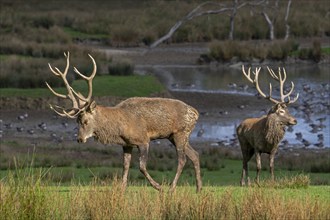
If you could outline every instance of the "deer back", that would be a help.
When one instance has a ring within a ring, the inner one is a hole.
[[[95,138],[103,143],[130,144],[135,145],[148,142],[152,139],[161,138],[167,138],[172,134],[181,131],[191,132],[198,118],[198,112],[190,106],[178,100],[159,98],[130,98],[113,107],[108,107],[96,106],[93,110],[88,110],[79,117],[78,122],[80,125],[80,131],[86,136],[87,127],[83,127],[84,121],[89,121],[89,125],[93,131]]]

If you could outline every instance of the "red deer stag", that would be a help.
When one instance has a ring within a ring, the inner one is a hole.
[[[269,97],[264,94],[259,87],[259,73],[261,68],[256,68],[254,75],[254,79],[251,78],[251,68],[248,69],[248,73],[245,72],[244,66],[242,66],[242,71],[244,75],[250,82],[254,84],[257,90],[261,96],[276,104],[269,110],[268,114],[258,118],[249,118],[243,121],[237,128],[237,133],[243,157],[243,167],[241,179],[241,186],[245,185],[246,178],[249,186],[250,184],[250,180],[248,176],[248,162],[255,153],[257,168],[256,182],[259,183],[259,176],[261,168],[261,153],[265,153],[269,154],[269,162],[271,177],[274,181],[274,157],[278,149],[278,145],[284,136],[286,126],[297,124],[297,120],[288,113],[287,105],[294,102],[298,99],[299,93],[292,101],[290,96],[294,88],[294,83],[291,81],[291,88],[288,93],[284,94],[284,83],[286,80],[286,73],[284,67],[282,75],[280,67],[277,76],[271,69],[267,67],[268,71],[272,78],[279,82],[280,86],[280,102],[272,97],[272,87],[270,83]]]
[[[123,189],[126,188],[133,147],[137,147],[140,155],[139,160],[140,170],[155,189],[161,190],[161,186],[147,172],[146,165],[148,157],[149,145],[150,140],[166,138],[170,140],[176,148],[178,158],[178,162],[176,174],[171,186],[171,192],[175,189],[176,185],[186,161],[186,155],[193,162],[198,193],[201,189],[202,185],[200,170],[199,154],[189,145],[189,137],[195,125],[199,115],[198,111],[192,107],[178,100],[162,98],[130,98],[113,107],[106,107],[96,104],[92,99],[92,81],[96,74],[97,67],[95,61],[91,55],[89,55],[93,63],[93,72],[88,78],[82,74],[74,67],[74,70],[77,74],[88,82],[88,93],[87,97],[75,91],[69,84],[66,78],[69,67],[69,53],[64,53],[67,60],[66,66],[63,73],[57,68],[53,69],[48,63],[50,69],[55,76],[62,78],[66,87],[68,94],[66,95],[57,93],[46,83],[51,92],[55,95],[62,98],[71,100],[72,104],[72,108],[68,110],[59,106],[50,106],[58,115],[71,118],[77,118],[77,122],[79,126],[78,140],[76,141],[85,143],[87,139],[91,137],[104,144],[117,144],[123,146]]]

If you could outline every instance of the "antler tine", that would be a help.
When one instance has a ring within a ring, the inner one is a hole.
[[[296,97],[291,101],[289,96],[288,104],[292,104],[292,103],[296,102],[299,97],[299,93],[297,93]]]
[[[60,73],[56,72],[52,67],[49,62],[48,65],[53,74],[57,76],[60,76]],[[58,69],[57,68],[57,70],[58,70]]]
[[[69,68],[69,62],[70,54],[69,52],[65,53],[64,51],[64,57],[65,55],[67,61],[66,66],[63,72],[62,72],[56,67],[55,66],[55,71],[52,67],[48,62],[49,67],[53,74],[61,78],[62,78],[63,81],[67,90],[68,94],[66,95],[58,93],[53,89],[51,87],[46,81],[46,84],[47,86],[53,94],[61,98],[68,99],[69,99],[73,102],[72,103],[73,106],[71,111],[67,112],[62,108],[57,106],[57,109],[56,109],[52,106],[50,104],[51,109],[61,116],[65,117],[66,116],[71,118],[75,118],[77,115],[75,110],[73,109],[78,109],[78,112],[82,111],[79,108],[78,103],[72,92],[72,89],[66,78]],[[57,110],[58,109],[62,109],[62,113]]]
[[[243,64],[242,66],[242,71],[246,78],[252,83],[254,83],[254,80],[252,80],[250,74],[251,76],[251,71],[250,73],[251,68],[249,66],[248,71],[248,75],[245,71],[245,68]]]
[[[283,75],[282,77],[281,69],[279,66],[279,76],[280,88],[280,92],[281,100],[282,102],[286,102],[289,103],[290,101],[290,96],[293,91],[294,88],[294,84],[291,80],[291,87],[290,91],[286,94],[284,94],[284,84],[286,80],[286,75],[287,77],[286,72],[284,67],[283,70]],[[288,101],[285,101],[286,98],[288,98]]]
[[[71,88],[72,92],[81,100],[88,103],[91,101],[92,93],[92,81],[96,74],[97,70],[97,66],[95,61],[93,57],[89,54],[88,55],[91,59],[93,63],[93,70],[92,74],[88,77],[80,73],[76,67],[74,67],[74,71],[81,77],[86,80],[87,80],[88,86],[88,93],[87,98],[73,90],[73,88]]]
[[[50,107],[54,112],[63,117],[68,117],[73,119],[76,118],[77,114],[77,113],[81,112],[78,110],[76,114],[73,109],[69,112],[65,112],[67,111],[65,109],[61,107],[56,105],[54,106],[53,107],[50,103],[49,105]],[[61,109],[63,113],[59,112],[56,108]],[[71,114],[75,113],[74,115]]]
[[[278,69],[278,75],[275,74],[273,70],[268,67],[267,66],[268,71],[272,78],[276,79],[275,80],[279,81],[280,85],[280,96],[281,102],[289,104],[294,102],[297,101],[298,97],[299,97],[299,93],[297,93],[297,95],[292,101],[290,97],[294,89],[294,84],[291,80],[291,87],[290,91],[286,94],[284,94],[284,84],[287,78],[287,76],[286,71],[284,67],[282,68],[283,70],[283,74],[282,74],[280,66]],[[286,97],[289,100],[285,101]]]
[[[267,66],[268,71],[272,78],[277,79],[275,80],[279,80],[278,76],[274,73],[274,71]]]
[[[46,84],[49,89],[54,95],[59,97],[62,98],[67,98],[67,96],[56,92],[56,91],[52,89],[50,85],[46,82]]]
[[[254,81],[252,78],[251,80],[250,67],[247,75],[244,69],[244,66],[242,66],[242,69],[243,73],[250,82],[254,84],[259,94],[263,97],[271,101],[276,104],[280,102],[278,101],[273,98],[272,97],[272,86],[270,83],[269,88],[269,96],[266,95],[261,89],[259,85],[259,75],[261,68],[261,67],[256,68],[254,72],[253,73],[255,76]],[[267,67],[271,75],[272,75],[271,70]],[[275,76],[274,72],[273,75]]]
[[[255,78],[253,82],[257,90],[261,96],[267,99],[270,97],[268,96],[266,96],[264,92],[260,89],[259,82],[259,73],[261,68],[259,67],[260,68],[256,68],[255,74]],[[271,89],[271,84],[270,87]]]

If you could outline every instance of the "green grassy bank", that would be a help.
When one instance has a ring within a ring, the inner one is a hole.
[[[136,75],[126,76],[115,76],[106,75],[102,76],[96,76],[93,81],[93,96],[117,96],[122,97],[145,96],[149,96],[152,94],[162,92],[165,90],[159,81],[154,77],[149,75],[143,76]],[[2,97],[30,97],[34,98],[39,97],[47,97],[54,96],[49,90],[48,88],[35,88],[31,89],[9,88],[1,88],[0,93]],[[80,92],[87,95],[88,89],[87,84],[85,80],[76,80],[72,82],[72,86],[75,90]],[[66,88],[53,88],[58,92],[63,94],[67,94]]]

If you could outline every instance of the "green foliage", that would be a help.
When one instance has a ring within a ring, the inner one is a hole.
[[[153,94],[163,92],[164,89],[160,82],[153,76],[141,76],[134,75],[130,76],[96,76],[93,81],[93,97],[104,96],[133,97],[136,96],[149,96]],[[54,95],[46,88],[30,89],[8,88],[2,88],[0,91],[2,97],[14,97],[12,96],[21,97],[50,97]],[[72,86],[75,90],[80,92],[84,94],[87,94],[88,87],[85,80],[76,80],[72,82]],[[64,88],[56,88],[56,84],[61,79],[53,77],[52,79],[48,81],[53,88],[60,93],[65,94],[67,90]],[[45,83],[44,81],[41,83]]]
[[[313,43],[313,47],[311,48],[302,48],[302,49],[298,51],[298,56],[300,59],[307,60],[312,60],[316,62],[318,62],[320,61],[322,57],[322,53],[327,54],[327,49],[323,49],[322,50],[320,41],[316,40],[314,40]]]
[[[130,61],[126,60],[122,60],[122,61],[115,62],[111,62],[108,66],[108,70],[110,75],[124,76],[133,75],[134,73],[134,66]]]
[[[289,56],[291,52],[297,49],[298,45],[295,41],[281,41],[277,40],[279,41],[275,41],[267,43],[258,43],[254,44],[249,42],[233,41],[217,41],[213,42],[210,46],[210,50],[209,57],[212,59],[223,62],[227,62],[233,59],[240,61],[248,61],[254,58],[260,59],[261,61],[265,59],[278,60],[285,60]]]

